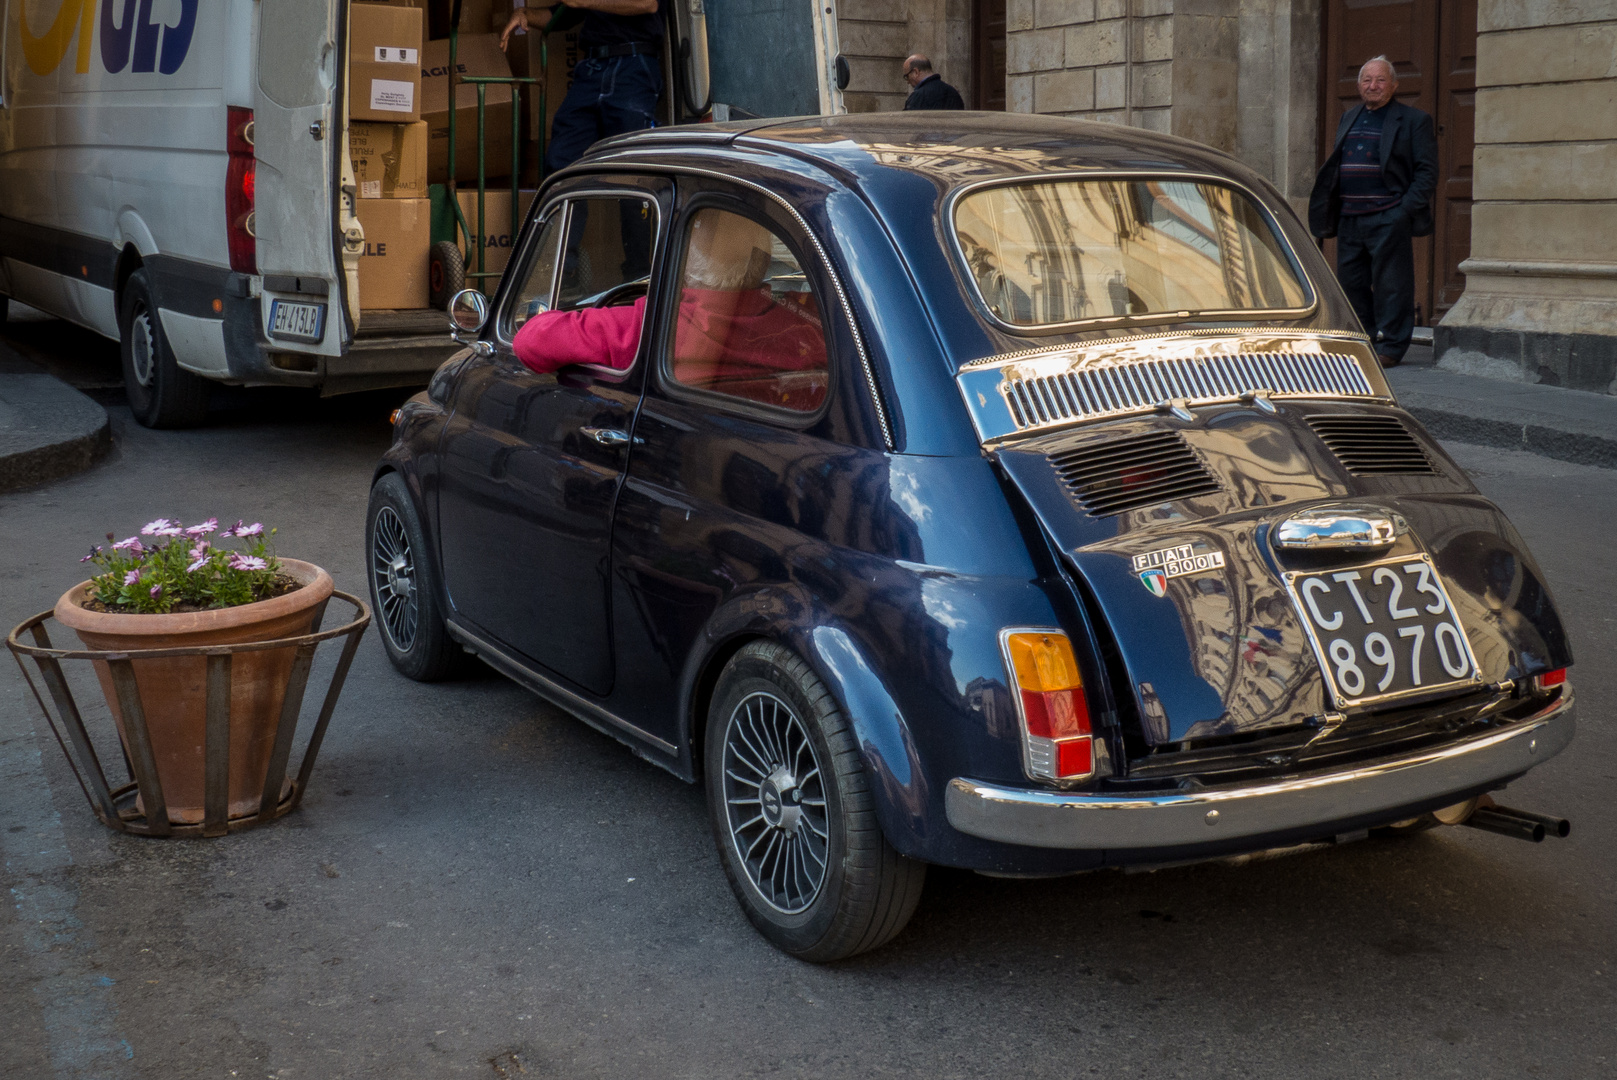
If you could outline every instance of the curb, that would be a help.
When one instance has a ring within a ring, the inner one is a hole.
[[[1419,420],[1440,441],[1454,441],[1523,451],[1571,463],[1617,469],[1617,437],[1608,438],[1593,434],[1573,432],[1530,423],[1516,423],[1405,403],[1404,408]]]
[[[0,495],[35,487],[84,471],[106,455],[112,444],[108,415],[99,404],[51,376],[43,374],[0,373],[0,418],[8,421],[0,432]]]

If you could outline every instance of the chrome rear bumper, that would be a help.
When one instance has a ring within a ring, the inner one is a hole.
[[[1009,787],[956,777],[945,792],[948,821],[958,831],[995,841],[1032,847],[1087,850],[1176,848],[1266,835],[1369,816],[1468,791],[1521,774],[1565,749],[1575,730],[1575,697],[1569,685],[1555,703],[1510,727],[1439,748],[1341,771],[1242,787],[1156,795],[1098,795]]]

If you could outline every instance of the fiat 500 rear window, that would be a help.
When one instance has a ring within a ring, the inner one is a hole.
[[[1128,320],[1150,316],[1302,311],[1311,306],[1313,297],[1267,218],[1245,194],[1213,182],[1158,178],[1115,178],[1008,184],[969,192],[956,202],[953,223],[960,250],[982,302],[999,321],[1018,327],[1045,327],[1096,320]]]

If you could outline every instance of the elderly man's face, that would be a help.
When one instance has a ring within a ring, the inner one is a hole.
[[[1372,62],[1361,70],[1358,81],[1358,89],[1362,100],[1372,109],[1379,109],[1392,100],[1398,86],[1398,82],[1390,66],[1382,62]]]
[[[907,62],[906,62],[903,69],[903,77],[908,84],[913,87],[917,85],[925,76],[925,75]]]

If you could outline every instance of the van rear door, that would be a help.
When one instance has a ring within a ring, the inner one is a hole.
[[[265,334],[279,350],[339,356],[352,334],[344,315],[345,294],[341,255],[340,188],[345,147],[341,90],[345,83],[345,7],[337,0],[259,0],[259,46],[254,108],[256,175],[255,207],[258,271],[263,277],[262,315]]]

